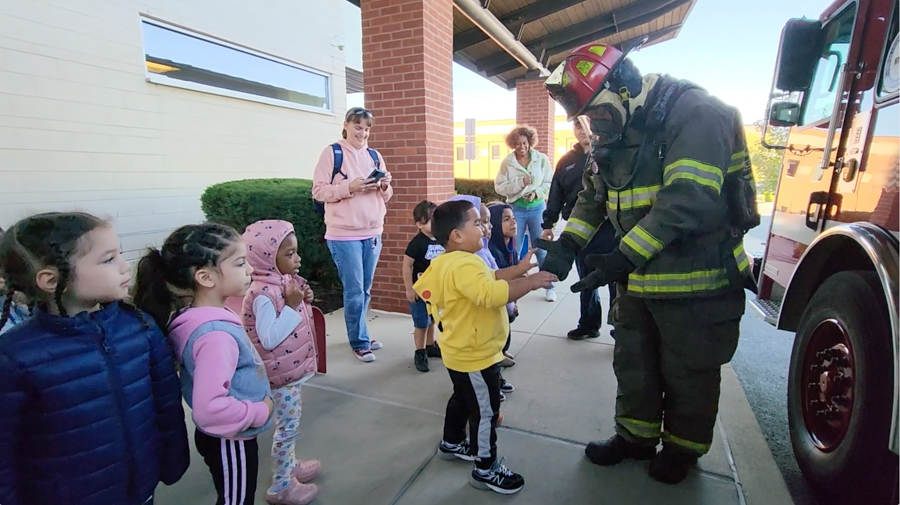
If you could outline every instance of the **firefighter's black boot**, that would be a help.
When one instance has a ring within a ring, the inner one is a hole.
[[[652,459],[649,469],[649,475],[657,481],[669,484],[677,484],[686,478],[692,466],[697,463],[698,457],[696,454],[687,452],[669,445],[664,444],[662,450]]]
[[[654,446],[642,445],[631,442],[617,434],[612,437],[604,441],[594,441],[589,443],[585,449],[585,454],[592,463],[603,466],[609,466],[617,464],[626,459],[645,460],[649,460],[655,456],[656,450]]]

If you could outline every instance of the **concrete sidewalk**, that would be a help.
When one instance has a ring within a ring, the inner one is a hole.
[[[302,435],[297,456],[322,461],[317,504],[458,504],[462,503],[575,504],[726,504],[776,505],[793,503],[732,368],[724,367],[719,417],[713,447],[686,481],[674,487],[658,483],[647,477],[647,462],[627,462],[609,469],[593,465],[582,455],[585,443],[612,435],[616,381],[612,370],[613,342],[605,326],[599,339],[576,342],[565,339],[566,332],[575,327],[579,313],[578,296],[568,292],[574,275],[558,286],[559,302],[545,302],[542,291],[531,293],[519,302],[520,317],[513,325],[512,351],[518,363],[503,374],[517,388],[502,405],[505,421],[498,434],[498,450],[510,468],[524,475],[527,486],[518,494],[510,497],[473,489],[467,482],[471,464],[439,460],[434,454],[441,435],[444,408],[451,392],[451,382],[440,360],[430,359],[431,373],[421,374],[413,366],[412,322],[407,316],[371,312],[368,331],[384,344],[374,364],[359,363],[349,350],[341,311],[328,315],[328,374],[315,377],[303,389]],[[214,504],[215,494],[207,469],[194,449],[190,470],[176,486],[158,488],[156,504]],[[268,453],[271,443],[271,431],[259,439],[260,463],[257,503],[261,504],[271,476]]]

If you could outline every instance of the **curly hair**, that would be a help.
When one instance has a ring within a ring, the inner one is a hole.
[[[518,139],[518,137],[523,136],[527,138],[529,144],[529,148],[533,149],[537,146],[538,142],[537,132],[536,132],[535,128],[529,125],[517,125],[507,135],[505,141],[507,146],[511,149],[515,149],[515,145]]]

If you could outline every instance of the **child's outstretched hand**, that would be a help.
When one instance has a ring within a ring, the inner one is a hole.
[[[418,295],[417,294],[412,288],[406,290],[406,296],[407,300],[411,303],[415,303],[418,299]]]
[[[531,282],[532,290],[544,288],[547,289],[552,287],[552,283],[559,281],[556,275],[546,271],[540,271],[528,277]]]
[[[285,302],[289,307],[294,308],[298,307],[305,299],[305,294],[293,283],[289,283],[285,289]]]
[[[537,250],[536,248],[531,248],[522,259],[519,264],[522,268],[523,274],[528,272],[530,270],[535,266],[537,266],[537,261],[533,262],[534,256]]]

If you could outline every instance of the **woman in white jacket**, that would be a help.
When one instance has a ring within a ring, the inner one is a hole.
[[[495,190],[512,206],[517,226],[516,244],[522,244],[526,228],[530,239],[529,248],[533,247],[533,240],[541,235],[542,216],[545,209],[553,174],[553,168],[547,156],[535,150],[538,141],[535,129],[527,125],[518,125],[506,136],[506,145],[513,150],[502,162],[495,182]],[[546,291],[547,301],[556,301],[555,291],[551,288]],[[539,264],[543,261],[547,251],[538,250],[536,254]]]

